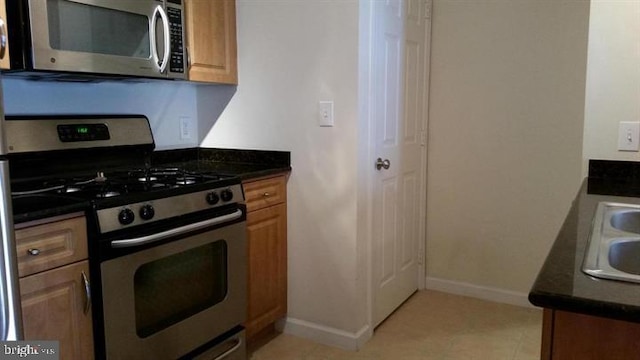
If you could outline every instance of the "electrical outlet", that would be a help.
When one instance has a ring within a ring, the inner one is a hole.
[[[179,118],[180,130],[180,139],[183,140],[191,140],[192,138],[192,130],[193,132],[191,118],[186,116],[184,116]]]
[[[623,122],[625,121],[619,123],[618,146],[618,151],[633,151],[638,152],[640,149],[640,122]]]

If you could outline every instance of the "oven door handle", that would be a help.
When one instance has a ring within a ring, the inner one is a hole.
[[[223,353],[220,355],[214,358],[214,360],[222,360],[226,358],[230,355],[236,351],[240,348],[242,344],[242,339],[240,338],[236,338],[238,339],[235,339],[236,344],[228,350]]]
[[[233,213],[220,216],[210,219],[161,232],[149,235],[131,239],[127,239],[115,240],[111,242],[111,248],[118,248],[139,246],[159,241],[171,237],[223,223],[235,220],[243,216],[243,212],[240,208]]]

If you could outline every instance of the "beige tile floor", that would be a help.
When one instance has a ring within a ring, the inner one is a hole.
[[[542,312],[536,309],[524,308],[432,291],[420,291],[415,294],[377,328],[372,338],[358,351],[346,351],[323,345],[289,335],[279,334],[264,345],[250,352],[250,360],[327,360],[331,359],[378,360],[388,359],[399,360],[455,359],[490,360],[532,360],[540,358],[540,347]]]

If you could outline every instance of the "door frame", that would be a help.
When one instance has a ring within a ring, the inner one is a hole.
[[[358,157],[358,182],[357,201],[358,205],[357,240],[358,255],[364,260],[360,270],[366,274],[365,279],[366,284],[365,291],[367,319],[368,334],[363,341],[359,341],[358,348],[373,334],[373,304],[374,300],[373,247],[373,218],[374,178],[376,174],[374,164],[376,158],[375,147],[376,124],[372,115],[373,107],[373,60],[374,8],[372,1],[360,1],[359,8],[359,89],[358,96],[359,108],[358,131],[359,136]],[[426,28],[425,40],[428,46],[425,46],[423,79],[425,90],[423,94],[423,118],[421,123],[422,151],[422,178],[420,184],[420,197],[424,200],[420,204],[419,217],[422,221],[419,228],[418,257],[418,290],[424,289],[426,285],[426,249],[427,167],[429,100],[432,0],[423,0],[426,6],[425,17],[428,22]]]

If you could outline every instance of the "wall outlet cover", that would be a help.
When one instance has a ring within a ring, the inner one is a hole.
[[[193,136],[192,134],[193,132],[193,125],[190,117],[183,116],[179,118],[180,134],[180,139],[183,140],[191,140]]]

